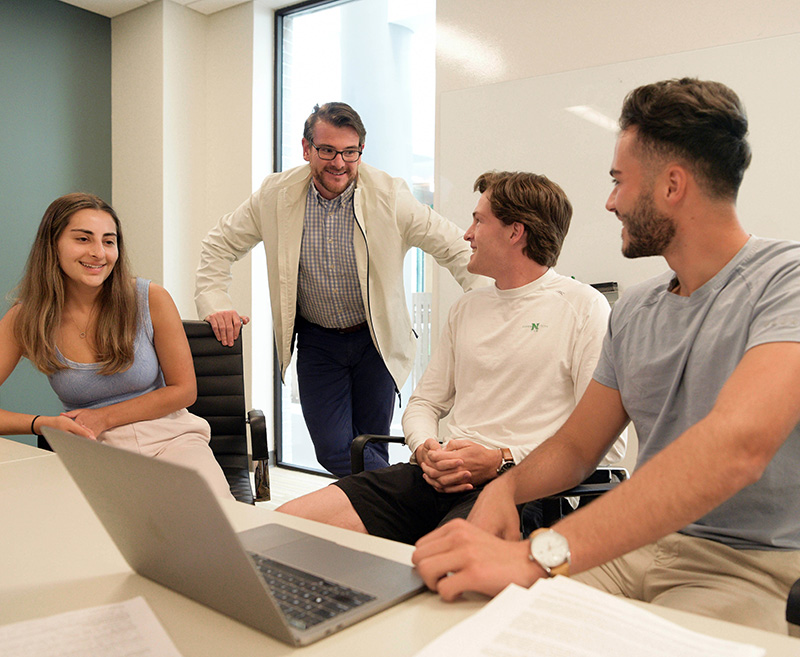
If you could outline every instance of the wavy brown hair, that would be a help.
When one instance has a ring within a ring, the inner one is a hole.
[[[340,128],[346,127],[354,129],[357,133],[360,147],[364,147],[366,130],[360,117],[354,109],[345,103],[341,102],[330,102],[321,106],[317,104],[305,122],[303,138],[312,143],[314,139],[314,128],[318,121],[323,121],[335,127]]]
[[[548,267],[555,266],[570,224],[573,210],[570,201],[560,186],[543,175],[524,172],[491,171],[480,175],[474,184],[474,191],[487,192],[492,213],[507,226],[519,221],[525,229],[526,243],[522,253],[539,264]]]
[[[61,197],[52,202],[44,214],[28,258],[24,275],[17,289],[15,303],[19,305],[14,326],[14,335],[24,355],[41,371],[48,374],[67,367],[57,356],[56,333],[61,324],[65,298],[64,274],[59,263],[57,243],[75,213],[84,209],[95,209],[108,213],[114,221],[117,233],[118,260],[99,292],[97,320],[93,338],[101,374],[111,374],[127,370],[133,362],[138,310],[135,288],[126,255],[120,222],[113,208],[95,195],[83,193],[73,193]]]

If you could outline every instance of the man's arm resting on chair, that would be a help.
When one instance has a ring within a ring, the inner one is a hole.
[[[750,348],[723,387],[711,412],[609,493],[558,523],[556,529],[570,542],[570,572],[578,573],[652,542],[695,521],[751,483],[757,481],[800,417],[800,343],[772,343]],[[593,382],[566,425],[511,472],[489,485],[474,508],[470,520],[494,533],[508,532],[508,510],[516,503],[544,496],[578,483],[608,446],[625,415],[618,392]],[[489,536],[480,527],[453,522],[421,539],[412,559],[428,585],[449,600],[470,589],[494,595],[512,581],[528,586],[545,573],[528,559],[528,542],[507,541]],[[507,519],[501,524],[488,520],[493,516]]]

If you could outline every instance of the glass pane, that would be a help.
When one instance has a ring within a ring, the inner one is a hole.
[[[363,161],[404,179],[423,203],[433,204],[435,0],[355,0],[349,2],[286,15],[283,20],[281,87],[282,105],[280,170],[303,164],[301,137],[304,122],[315,105],[333,101],[345,101],[359,112],[367,130]],[[301,414],[294,363],[291,364],[282,391],[282,463],[320,470]],[[424,294],[416,298],[420,320],[414,328],[421,337],[415,370],[401,391],[402,406],[396,405],[392,429],[392,435],[403,435],[400,422],[405,403],[429,356],[428,325],[425,309],[431,304]],[[424,258],[417,249],[412,249],[406,256],[404,278],[408,305],[413,318],[415,294],[424,292]],[[390,455],[392,462],[408,460],[409,452],[404,446],[391,445]]]

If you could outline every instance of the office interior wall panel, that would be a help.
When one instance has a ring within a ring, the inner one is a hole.
[[[0,4],[0,176],[0,314],[10,307],[9,294],[19,281],[42,214],[53,199],[71,191],[89,191],[111,201],[111,38],[110,21],[103,17],[54,0],[3,0]],[[62,408],[43,376],[24,359],[0,389],[0,407],[21,412],[57,414]],[[32,437],[20,436],[20,440],[31,442]]]
[[[113,203],[125,227],[134,227],[125,233],[133,270],[139,275],[164,285],[163,209],[164,205],[164,160],[163,153],[164,111],[164,9],[161,2],[155,2],[112,19],[112,143]]]

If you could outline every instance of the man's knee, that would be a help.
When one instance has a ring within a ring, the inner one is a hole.
[[[366,529],[347,496],[340,488],[334,485],[329,486],[286,503],[275,509],[280,512],[363,533],[367,533]]]
[[[329,472],[337,477],[343,477],[351,474],[351,464],[349,450],[334,452],[328,449],[321,449],[315,443],[315,453],[318,463]]]

